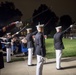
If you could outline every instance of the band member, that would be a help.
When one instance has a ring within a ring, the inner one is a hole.
[[[28,28],[27,31],[26,39],[27,41],[28,55],[28,66],[31,66],[32,64],[32,58],[34,46],[33,36],[32,38],[33,34],[32,36],[32,28]]]
[[[7,51],[6,61],[9,62],[11,61],[11,33],[7,33],[7,37],[6,44],[7,42],[6,47],[6,53]]]
[[[63,34],[69,30],[71,28],[72,28],[73,25],[69,25],[71,26],[69,27],[64,31],[62,31],[62,26],[60,26],[56,27],[56,31],[57,31],[54,36],[54,45],[56,52],[56,69],[59,70],[61,69],[61,60],[62,52],[64,48],[63,41],[62,42]]]
[[[46,55],[45,42],[44,36],[43,33],[43,26],[45,25],[41,24],[40,26],[40,24],[36,26],[37,28],[38,33],[36,34],[35,38],[35,42],[36,50],[37,62],[36,75],[42,75],[43,64],[45,55]]]

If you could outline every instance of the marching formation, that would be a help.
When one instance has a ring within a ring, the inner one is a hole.
[[[43,66],[44,60],[45,62],[44,58],[46,55],[46,48],[45,44],[44,31],[44,24],[39,24],[35,27],[37,28],[37,33],[34,35],[32,31],[32,28],[27,28],[26,31],[27,29],[27,34],[22,40],[21,38],[21,43],[27,44],[28,54],[28,61],[27,65],[30,66],[34,65],[33,64],[32,62],[32,58],[33,54],[35,54],[37,58],[36,74],[37,75],[42,75]],[[16,32],[14,36],[13,34],[12,36],[11,33],[7,33],[6,38],[5,40],[7,41],[3,42],[1,41],[5,38],[2,38],[6,31],[7,30],[3,27],[4,28],[0,29],[0,40],[1,38],[0,45],[0,71],[3,67],[4,68],[3,52],[2,48],[2,44],[4,44],[6,47],[6,61],[9,62],[11,61],[11,53],[12,55],[14,50],[12,51],[11,45],[13,47],[14,44],[17,44],[15,42],[17,38],[15,38],[15,36],[16,35],[19,34],[19,32]],[[63,34],[69,30],[69,29],[73,27],[73,25],[69,25],[71,26],[69,27],[64,31],[62,31],[62,26],[60,26],[56,27],[56,33],[54,35],[54,45],[56,52],[56,69],[59,70],[62,68],[61,65],[61,58],[64,47],[62,39],[63,38]]]

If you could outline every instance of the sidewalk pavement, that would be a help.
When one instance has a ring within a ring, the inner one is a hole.
[[[76,57],[69,57],[65,58],[62,58],[62,60],[61,64],[63,68],[62,70],[56,70],[55,65],[56,65],[55,60],[56,59],[46,59],[46,62],[44,63],[43,70],[43,75],[76,75]],[[33,62],[34,66],[28,66],[27,63],[27,57],[22,58],[25,60],[19,61],[15,61],[8,63],[5,62],[5,69],[4,67],[1,71],[1,75],[36,75],[36,58],[33,58]]]

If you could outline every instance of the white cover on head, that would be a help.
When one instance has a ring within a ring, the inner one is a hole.
[[[10,35],[12,33],[7,33],[7,35]]]
[[[32,28],[28,28],[25,30],[29,31],[27,30],[32,30]]]
[[[61,29],[63,27],[61,26],[57,26],[56,29]]]
[[[36,26],[37,28],[44,27],[44,24],[40,24],[40,23]]]

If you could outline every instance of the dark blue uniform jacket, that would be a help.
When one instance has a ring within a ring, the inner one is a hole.
[[[45,40],[43,34],[44,33],[38,32],[35,37],[35,41],[36,51],[36,55],[40,55],[44,57],[45,57],[46,53],[45,44]]]

